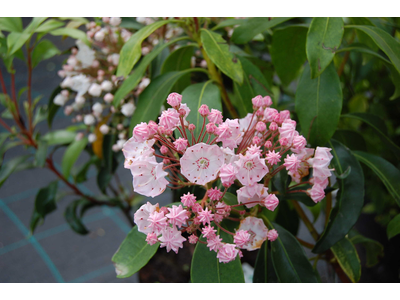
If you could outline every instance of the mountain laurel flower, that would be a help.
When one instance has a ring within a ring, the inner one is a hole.
[[[261,151],[260,146],[253,145],[249,147],[248,146],[248,150],[247,148],[246,154],[251,155],[258,154],[258,156],[260,156],[262,152],[262,149]]]
[[[182,205],[176,206],[177,205],[173,205],[172,208],[168,208],[169,212],[170,213],[165,216],[169,218],[170,225],[171,224],[179,227],[186,223],[186,221],[189,217],[188,213],[190,213],[187,210],[183,209]]]
[[[153,245],[157,243],[158,241],[157,235],[153,232],[151,232],[147,234],[146,241],[149,245]]]
[[[257,96],[253,98],[252,99],[252,103],[254,107],[258,108],[264,106],[264,101],[262,96],[260,95]]]
[[[265,160],[259,158],[258,154],[248,155],[243,156],[241,153],[239,156],[239,160],[234,162],[238,168],[238,172],[236,176],[240,183],[244,185],[252,185],[260,181],[268,172],[268,168],[265,164]]]
[[[216,235],[214,234],[218,231],[216,230],[215,230],[213,226],[209,225],[203,228],[202,233],[203,237],[208,238],[206,239],[211,239],[215,237]]]
[[[147,140],[149,138],[150,134],[147,123],[143,122],[140,122],[142,123],[136,125],[133,130],[133,139],[137,142],[143,142]]]
[[[180,105],[182,101],[182,95],[181,95],[177,93],[170,93],[167,98],[167,102],[170,106],[175,108],[179,108]]]
[[[296,172],[300,165],[300,162],[295,154],[290,155],[289,157],[289,155],[284,159],[285,163],[283,164],[286,168],[289,171]]]
[[[265,198],[264,203],[264,205],[268,210],[273,211],[275,210],[279,203],[279,199],[274,194],[270,194]]]
[[[121,113],[125,116],[128,117],[132,116],[136,108],[134,104],[132,103],[127,103],[123,105],[122,105],[121,109]]]
[[[161,233],[161,231],[165,229],[168,225],[167,218],[164,214],[165,213],[161,212],[153,211],[149,216],[148,220],[150,223],[150,225],[148,226],[152,231],[153,232],[157,234],[157,235]]]
[[[272,100],[270,96],[266,96],[262,99],[264,100],[263,106],[271,106],[273,104]]]
[[[208,116],[209,112],[210,113],[209,109],[207,105],[203,104],[204,105],[201,105],[198,111],[199,112],[201,116],[205,117]]]
[[[209,251],[214,251],[216,252],[220,250],[221,249],[223,245],[221,241],[223,241],[222,240],[219,235],[218,235],[211,238],[207,239],[207,247],[211,250]]]
[[[220,168],[219,175],[219,176],[224,187],[228,187],[231,186],[236,178],[237,171],[233,165],[231,164],[225,164]]]
[[[183,248],[183,243],[186,239],[182,236],[180,231],[176,229],[175,225],[174,227],[167,227],[164,231],[163,229],[162,235],[159,239],[160,243],[161,242],[160,246],[161,248],[166,247],[167,253],[171,250],[173,250],[177,255],[179,248]]]
[[[264,118],[266,122],[273,122],[275,117],[278,113],[278,111],[276,109],[270,108],[267,107],[264,111]]]
[[[102,113],[103,109],[102,104],[98,102],[97,102],[92,106],[92,110],[94,114],[99,115]]]
[[[204,185],[209,182],[213,180],[217,177],[219,170],[223,164],[223,160],[224,158],[222,150],[216,145],[210,145],[203,143],[199,143],[195,145],[188,148],[180,160],[181,168],[181,172],[190,182],[195,183],[200,185]]]
[[[279,152],[275,152],[275,150],[271,150],[273,151],[268,151],[268,153],[266,155],[266,159],[268,163],[272,166],[279,163],[277,162],[280,162],[281,154],[280,156]]]
[[[211,123],[218,124],[222,124],[223,119],[222,114],[219,110],[215,109],[211,109],[211,112],[207,115],[208,119]]]
[[[278,129],[278,125],[274,122],[271,122],[269,128],[271,131],[276,131]]]
[[[257,122],[256,126],[256,130],[259,132],[264,132],[266,129],[266,125],[265,123],[260,121],[261,122]]]
[[[248,242],[248,243],[241,248],[249,251],[252,251],[260,248],[265,240],[267,239],[268,230],[264,223],[262,219],[254,217],[247,217],[241,221],[238,231],[242,230],[246,231],[250,234],[250,238]]]
[[[150,214],[157,210],[158,210],[159,204],[153,205],[149,202],[147,202],[147,203],[143,205],[135,212],[134,217],[134,221],[138,228],[138,231],[145,234],[152,232],[152,230],[148,226],[152,223],[148,221]]]
[[[99,97],[102,91],[102,89],[100,85],[96,83],[92,83],[92,84],[89,88],[88,92],[91,96],[98,97]]]
[[[110,127],[106,124],[104,124],[99,127],[100,132],[104,135],[108,134],[110,130]]]
[[[89,126],[94,124],[96,120],[95,119],[93,115],[89,114],[84,116],[84,120],[83,120],[85,125]]]
[[[234,244],[224,244],[219,250],[217,254],[217,258],[218,258],[220,263],[228,263],[236,259],[237,256],[239,251],[236,248]]]
[[[214,214],[212,214],[212,211],[208,210],[208,207],[206,207],[206,209],[198,213],[199,221],[203,223],[203,225],[210,224],[213,219]]]
[[[272,242],[276,240],[278,237],[278,233],[275,229],[271,229],[270,231],[269,229],[267,236],[268,240]]]
[[[114,26],[115,27],[119,26],[121,23],[122,19],[119,17],[111,17],[109,21],[110,25]]]
[[[197,244],[198,240],[198,238],[195,234],[191,234],[188,238],[189,243],[192,244]]]
[[[210,189],[207,191],[207,195],[211,200],[215,201],[220,200],[223,194],[218,188],[218,187],[213,188],[215,189]]]
[[[307,190],[307,193],[315,203],[317,203],[321,201],[325,196],[325,194],[324,190],[320,185],[316,184],[314,184],[312,188]]]
[[[249,231],[242,230],[238,230],[234,236],[234,242],[239,248],[243,248],[250,240],[251,235],[247,232]]]
[[[213,123],[208,123],[206,126],[206,130],[208,134],[213,134],[215,133],[217,128],[215,124]]]
[[[68,97],[65,97],[65,96],[61,94],[57,94],[55,98],[53,99],[53,103],[59,106],[64,106],[68,100]]]
[[[175,147],[178,151],[182,151],[182,152],[187,148],[188,144],[188,140],[185,139],[180,137],[181,138],[179,138],[175,141],[173,143]]]
[[[192,207],[196,202],[196,196],[193,195],[188,192],[189,193],[185,194],[180,198],[182,203],[186,206],[188,207]]]
[[[112,82],[107,80],[104,80],[101,84],[101,86],[102,90],[108,92],[112,90],[113,86]]]
[[[124,166],[124,167],[129,169],[134,161],[140,160],[144,158],[149,157],[153,155],[154,150],[152,147],[154,144],[155,140],[147,140],[144,142],[137,142],[132,138],[131,138],[123,145],[122,150],[125,157]]]
[[[255,206],[258,204],[262,204],[264,200],[268,195],[268,188],[264,187],[264,185],[262,184],[255,184],[251,186],[245,186],[237,190],[237,198],[239,203],[243,203],[247,208],[250,208]]]
[[[159,119],[159,125],[163,126],[164,128],[173,130],[174,129],[180,124],[180,117],[178,112],[174,109],[169,108],[168,110],[162,112],[161,116],[157,119]]]
[[[92,133],[88,135],[88,142],[91,143],[95,142],[97,139],[96,135]]]
[[[317,147],[315,151],[315,153],[314,158],[308,160],[308,162],[312,164],[313,170],[313,176],[326,177],[330,177],[331,175],[331,169],[329,169],[329,165],[331,160],[333,157],[331,153],[330,154],[331,149],[330,148],[322,147]]]

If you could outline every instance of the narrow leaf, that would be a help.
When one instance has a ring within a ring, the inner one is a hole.
[[[340,266],[352,282],[359,282],[361,275],[361,264],[356,249],[352,243],[348,238],[344,238],[335,244],[331,249]]]
[[[72,131],[66,130],[55,130],[57,131],[49,132],[43,136],[42,135],[42,140],[47,142],[49,146],[53,145],[68,144],[75,140],[76,134],[77,133]]]
[[[85,44],[90,45],[90,43],[87,38],[86,34],[82,31],[77,29],[71,28],[59,28],[48,32],[52,35],[57,36],[66,36],[70,37],[74,39],[80,40],[85,43]]]
[[[0,167],[0,187],[1,187],[10,175],[17,169],[19,165],[24,163],[30,156],[31,155],[25,155],[23,156],[18,156],[11,159],[3,163]]]
[[[44,167],[46,161],[47,153],[48,146],[46,141],[39,141],[38,143],[38,147],[35,154],[35,166],[40,167]]]
[[[82,152],[86,146],[88,142],[87,138],[82,138],[81,140],[75,141],[68,146],[66,150],[62,159],[62,173],[64,177],[68,179],[70,172],[71,169]]]
[[[37,44],[32,53],[32,65],[33,67],[37,66],[38,63],[42,61],[50,58],[61,53],[59,49],[51,42],[48,40],[42,40]]]
[[[390,239],[399,234],[400,234],[400,214],[399,214],[389,222],[387,229],[387,233],[388,239]]]
[[[40,217],[44,219],[46,215],[52,212],[57,208],[55,199],[56,197],[58,186],[58,181],[54,181],[47,186],[48,187],[42,188],[40,189],[36,196],[35,201],[35,210],[38,214]]]

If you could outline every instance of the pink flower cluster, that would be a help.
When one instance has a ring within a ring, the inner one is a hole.
[[[196,185],[203,187],[206,191],[204,199],[197,201],[194,195],[188,194],[181,198],[182,205],[159,209],[149,203],[141,207],[135,215],[135,221],[141,232],[147,234],[147,241],[151,244],[161,241],[161,247],[177,252],[186,239],[180,234],[186,231],[190,243],[204,242],[211,251],[216,251],[220,262],[229,262],[242,254],[240,249],[257,250],[265,240],[275,240],[278,234],[274,229],[268,230],[261,219],[253,217],[260,206],[272,211],[278,207],[279,200],[275,192],[269,192],[268,188],[271,178],[278,173],[287,171],[295,184],[288,187],[288,193],[307,193],[315,203],[323,200],[331,171],[329,165],[332,158],[329,148],[319,147],[315,150],[307,147],[306,139],[296,131],[296,122],[290,119],[290,112],[286,110],[279,112],[271,106],[272,102],[269,96],[258,96],[252,99],[254,112],[241,119],[223,119],[222,113],[203,104],[199,107],[198,112],[203,119],[202,128],[196,131],[196,127],[185,119],[191,111],[186,104],[182,103],[182,96],[176,93],[171,93],[166,100],[171,107],[161,113],[158,123],[152,121],[139,124],[133,129],[133,136],[123,147],[125,158],[125,167],[130,169],[133,176],[133,185],[135,191],[146,196],[154,197],[162,193],[167,186],[173,189]],[[223,200],[224,195],[233,184],[239,187],[236,192],[238,203],[234,205],[227,205]],[[240,226],[235,233],[228,231],[219,224],[226,218],[240,222]],[[218,231],[225,231],[233,236],[234,244],[223,243]],[[309,168],[313,168],[313,177],[307,181],[301,180],[309,174]],[[312,185],[312,189],[304,190],[296,188],[305,184]],[[231,212],[238,214],[239,218],[232,218]],[[237,210],[238,206],[244,206],[245,210]],[[251,209],[252,214],[245,209]]]

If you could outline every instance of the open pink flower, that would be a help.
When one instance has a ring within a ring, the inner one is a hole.
[[[168,226],[167,219],[164,214],[165,213],[161,212],[153,211],[149,216],[148,220],[150,223],[150,225],[148,226],[156,235],[160,234],[162,230],[163,230]]]
[[[178,229],[174,226],[175,227],[168,227],[162,232],[162,236],[159,239],[160,243],[161,241],[160,248],[166,247],[167,253],[171,250],[173,250],[177,255],[179,248],[183,248],[183,243],[186,239],[181,235],[181,231],[177,230]]]
[[[133,162],[130,169],[133,176],[133,184],[135,192],[150,197],[154,197],[159,195],[165,191],[168,181],[164,178],[169,174],[163,170],[163,163],[157,163],[157,162],[154,156],[145,158],[143,161],[137,161]]]
[[[232,149],[236,148],[240,143],[242,140],[242,134],[244,134],[240,131],[240,127],[237,119],[232,120],[228,119],[226,119],[226,121],[220,125],[219,126],[216,130],[216,134],[218,135],[217,143],[221,141],[223,143],[223,147],[228,147]]]
[[[186,224],[186,221],[189,217],[189,213],[187,210],[183,209],[182,205],[176,206],[177,205],[173,205],[172,208],[168,208],[169,212],[170,213],[165,216],[169,218],[170,225],[171,224],[175,226],[182,226],[182,224]]]
[[[151,223],[148,219],[151,213],[152,213],[157,210],[159,206],[158,204],[154,205],[153,205],[149,202],[147,202],[147,203],[143,205],[135,212],[134,217],[134,221],[137,225],[138,227],[138,231],[147,234],[153,231],[148,227]]]
[[[239,252],[236,248],[234,244],[224,244],[220,249],[217,254],[217,258],[218,258],[220,263],[228,263],[234,260],[236,260],[235,259]]]
[[[124,167],[126,168],[130,168],[133,162],[139,159],[143,159],[143,157],[152,156],[154,151],[152,147],[155,141],[154,139],[150,140],[147,140],[143,142],[136,142],[134,138],[130,138],[123,146],[122,150],[125,157]]]
[[[268,188],[264,187],[264,185],[262,184],[255,184],[251,186],[245,186],[237,190],[237,198],[239,203],[243,203],[247,208],[250,208],[256,206],[257,204],[261,204],[268,195],[267,190],[268,192]]]
[[[188,148],[185,153],[180,160],[181,168],[181,172],[190,182],[199,184],[200,185],[204,185],[209,182],[216,178],[220,169],[223,164],[224,158],[222,150],[216,145],[209,145],[204,143],[200,143],[195,145]]]
[[[231,186],[236,178],[237,171],[235,167],[231,164],[224,164],[220,169],[220,171],[219,176],[224,187],[228,187]]]
[[[249,241],[251,236],[247,231],[243,230],[238,230],[234,236],[234,242],[239,248],[243,248]]]
[[[332,176],[331,175],[331,171],[329,167],[330,162],[333,157],[330,152],[331,150],[330,148],[322,147],[317,147],[315,151],[315,153],[314,158],[308,160],[308,162],[312,164],[313,170],[313,176],[328,177]]]
[[[266,226],[264,224],[263,220],[255,217],[248,217],[243,220],[242,220],[238,230],[242,230],[246,231],[250,234],[250,238],[248,243],[241,248],[246,249],[249,251],[255,250],[260,248],[262,244],[267,238],[268,230]]]
[[[236,164],[238,172],[236,176],[239,181],[244,185],[252,185],[260,181],[268,172],[268,168],[265,164],[265,160],[260,158],[257,154],[252,155],[248,155],[242,156],[244,155],[239,154],[239,161],[233,162]]]

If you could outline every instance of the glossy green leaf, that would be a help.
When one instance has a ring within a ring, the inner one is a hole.
[[[207,72],[203,69],[198,68],[188,69],[189,70],[169,72],[159,76],[153,80],[141,94],[138,101],[137,107],[131,119],[130,127],[130,131],[132,131],[134,127],[142,122],[147,122],[155,119],[160,113],[161,107],[166,99],[172,88],[179,78],[184,75],[191,72],[198,71]]]
[[[142,78],[147,68],[152,61],[152,60],[156,58],[158,54],[160,54],[162,50],[171,45],[179,41],[187,39],[189,37],[181,37],[164,44],[161,46],[154,49],[142,59],[131,75],[127,78],[125,80],[121,86],[117,91],[114,97],[113,104],[116,108],[122,99],[123,99],[135,88]]]
[[[369,153],[358,151],[353,151],[354,156],[361,162],[370,168],[380,179],[384,184],[389,192],[395,200],[400,207],[400,171],[396,167],[386,160],[381,157]]]
[[[310,263],[305,253],[303,248],[293,235],[282,227],[277,224],[273,223],[273,227],[278,231],[278,238],[273,242],[271,242],[272,262],[279,282],[290,283],[317,283],[318,280]]]
[[[359,282],[361,275],[361,264],[356,249],[352,243],[348,238],[344,238],[337,242],[331,249],[340,266],[352,282]]]
[[[341,43],[344,31],[343,19],[340,17],[335,17],[331,18],[327,17],[314,17],[311,23],[307,35],[306,50],[307,56],[311,69],[311,78],[315,78],[321,75],[330,64],[335,54]]]
[[[83,150],[86,146],[88,142],[87,138],[83,138],[79,140],[72,142],[67,148],[62,159],[62,173],[66,179],[70,176],[70,171],[73,166]]]
[[[35,165],[38,167],[44,167],[46,161],[47,155],[47,151],[48,147],[47,142],[43,141],[39,141],[38,143],[38,147],[35,154]]]
[[[87,38],[86,34],[82,31],[74,28],[68,28],[64,27],[66,28],[60,28],[53,30],[49,32],[51,35],[58,36],[66,36],[70,37],[74,39],[80,40],[85,43],[85,44],[90,45],[90,43]]]
[[[339,78],[332,63],[322,75],[315,79],[311,79],[310,74],[310,69],[309,64],[305,67],[297,88],[295,99],[295,109],[299,119],[303,135],[312,146],[323,146],[333,135],[337,127],[341,113],[343,97]]]
[[[22,19],[19,17],[1,17],[0,20],[0,31],[18,32],[22,32],[23,28]]]
[[[60,106],[55,104],[54,102],[54,98],[61,92],[62,89],[59,85],[56,89],[55,88],[49,98],[48,107],[48,113],[47,120],[49,128],[51,128],[52,127],[52,123],[55,116],[60,107]]]
[[[188,45],[179,48],[172,52],[165,60],[162,65],[161,70],[161,74],[164,74],[168,72],[175,71],[180,71],[188,69],[191,67],[191,58],[194,53],[194,45]],[[186,74],[179,79],[174,86],[173,89],[175,92],[180,93],[187,87],[189,86],[191,82],[190,78],[190,74]]]
[[[75,140],[76,134],[77,133],[72,131],[66,130],[54,130],[56,131],[49,132],[43,136],[42,135],[42,140],[47,142],[49,146],[55,145],[68,144]]]
[[[222,21],[211,29],[211,30],[215,30],[226,27],[232,27],[232,26],[244,24],[247,21],[244,19],[237,19],[234,18],[225,20]]]
[[[383,30],[377,27],[372,26],[358,25],[347,25],[346,28],[353,28],[357,30],[361,31],[368,35],[377,45],[389,58],[399,73],[400,71],[400,43],[393,38],[390,34]]]
[[[298,73],[305,62],[307,58],[306,53],[306,41],[308,28],[304,26],[290,26],[275,30],[273,34],[270,52],[272,62],[281,81],[284,85],[288,85],[297,77]]]
[[[334,132],[333,138],[346,146],[352,150],[367,151],[367,148],[366,143],[362,135],[359,133],[355,131],[342,129],[339,129]]]
[[[84,199],[80,199],[75,201],[74,201],[68,205],[64,213],[65,218],[68,224],[73,231],[79,234],[86,235],[84,234],[90,233],[89,232],[81,220],[82,216],[79,215],[78,210],[79,206],[84,205],[88,203],[88,200]]]
[[[53,43],[48,40],[42,40],[37,44],[32,53],[32,66],[35,67],[38,63],[42,61],[50,58],[61,53],[58,49]]]
[[[374,41],[366,34],[362,31],[357,30],[357,36],[359,41],[364,44],[368,46],[372,51],[376,52],[378,51],[378,47]],[[359,25],[376,26],[366,17],[351,17],[350,20],[353,25]]]
[[[169,48],[166,48],[162,47],[165,41],[161,40],[153,49],[152,51],[157,51],[158,47],[163,49],[155,58],[151,63],[149,67],[149,76],[151,80],[152,80],[158,76],[161,75],[161,69],[163,64],[167,58],[170,54],[170,52]]]
[[[378,53],[374,51],[369,48],[365,47],[365,45],[356,43],[353,43],[347,47],[339,49],[339,50],[335,52],[338,53],[352,51],[364,53],[372,55],[380,59],[384,62],[390,65],[392,65],[392,63],[384,57]]]
[[[262,245],[258,252],[257,257],[255,262],[253,278],[253,283],[267,283],[268,281],[268,244],[267,246],[268,241],[265,241]]]
[[[286,200],[284,197],[279,196],[280,201],[278,210],[275,221],[277,223],[294,235],[297,235],[300,224],[300,219],[293,205],[290,201],[283,201]]]
[[[10,175],[17,169],[19,165],[24,163],[30,156],[31,155],[26,155],[22,156],[18,156],[4,162],[0,167],[0,187],[1,187]]]
[[[13,54],[23,46],[31,36],[32,35],[26,32],[11,32],[7,37],[7,43],[8,51],[8,55],[12,55]]]
[[[235,260],[228,263],[220,263],[216,252],[210,250],[205,244],[197,243],[192,259],[191,268],[191,282],[196,283],[244,283],[244,277],[242,267],[238,255]],[[233,237],[218,228],[216,235],[220,235],[224,243],[233,243]],[[201,237],[202,242],[206,240]]]
[[[287,21],[292,17],[277,17],[272,19],[265,17],[257,17],[248,19],[245,23],[235,29],[230,40],[234,43],[238,44],[242,44],[246,43],[250,41],[257,35],[277,25]]]
[[[141,56],[141,46],[143,41],[152,33],[157,29],[162,26],[169,23],[176,21],[174,20],[162,20],[164,21],[159,21],[146,26],[141,29],[131,36],[131,37],[124,45],[121,50],[120,54],[120,58],[117,71],[117,76],[127,76],[140,58]]]
[[[38,214],[40,217],[44,219],[46,215],[52,212],[57,208],[55,198],[56,200],[56,196],[58,187],[58,181],[54,181],[47,186],[48,187],[42,188],[40,189],[36,196],[35,201],[35,210]]]
[[[124,240],[117,251],[112,258],[118,278],[124,278],[129,277],[138,272],[141,268],[147,264],[149,260],[153,257],[159,246],[159,242],[151,246],[147,244],[146,240],[146,235],[139,232],[136,225],[130,232]]]
[[[64,26],[64,22],[61,22],[53,19],[49,19],[51,20],[48,20],[42,24],[37,28],[36,28],[35,32],[40,33],[46,33],[52,30],[54,30],[62,26]]]
[[[400,214],[399,214],[389,222],[387,229],[387,233],[388,239],[390,239],[399,234],[400,234]]]
[[[359,234],[356,235],[350,238],[350,242],[351,241],[353,245],[360,244],[365,248],[366,252],[366,267],[372,267],[379,263],[379,258],[384,256],[384,248],[382,244],[375,240],[368,238],[365,237]]]
[[[351,118],[359,120],[367,124],[373,128],[378,134],[383,142],[389,147],[391,148],[393,152],[399,156],[400,156],[400,147],[393,142],[386,134],[387,134],[387,130],[385,122],[378,116],[373,114],[367,113],[351,113],[340,116],[343,118]]]
[[[33,17],[32,20],[24,30],[24,32],[26,32],[32,34],[47,18],[48,17]]]
[[[229,51],[229,45],[223,38],[220,34],[205,29],[201,29],[201,39],[202,45],[207,54],[213,63],[225,74],[237,83],[242,84],[243,80],[243,70],[241,64],[239,60],[235,59],[234,55]]]
[[[361,166],[355,157],[348,148],[335,140],[331,140],[327,146],[332,149],[331,153],[333,157],[331,165],[333,165],[337,173],[342,174],[350,167],[351,169],[351,174],[344,179],[338,179],[339,190],[336,199],[336,204],[330,215],[328,224],[312,251],[315,253],[322,253],[344,238],[357,221],[364,203],[364,176]]]
[[[203,124],[203,118],[198,112],[199,107],[204,104],[209,106],[210,111],[212,108],[222,111],[222,107],[220,91],[218,87],[210,80],[206,82],[194,84],[187,87],[182,93],[182,102],[187,104],[191,111],[187,117],[186,120],[196,126],[195,133],[195,138],[197,139],[201,131]],[[204,129],[203,133],[206,131]]]

